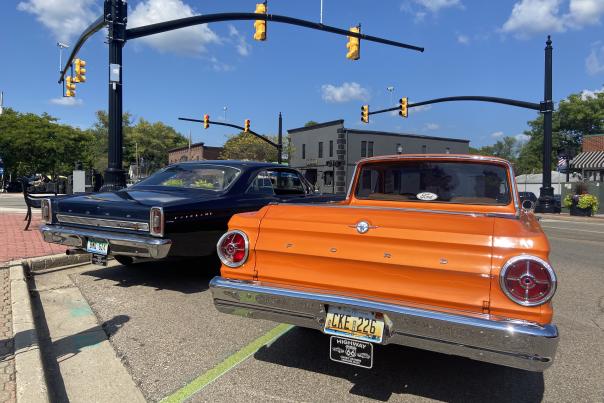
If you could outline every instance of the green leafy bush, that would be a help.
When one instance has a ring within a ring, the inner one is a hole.
[[[599,201],[597,197],[593,195],[589,194],[584,194],[579,196],[579,199],[577,205],[580,208],[591,208],[593,213],[597,213],[599,206]]]
[[[203,179],[197,179],[192,185],[192,187],[203,189],[213,189],[215,188],[213,184],[213,183],[207,181]]]

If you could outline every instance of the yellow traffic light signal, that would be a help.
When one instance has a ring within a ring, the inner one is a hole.
[[[75,59],[74,63],[75,65],[75,71],[76,77],[75,75],[74,81],[78,83],[82,83],[86,81],[86,68],[85,70],[86,63],[84,60],[80,59]]]
[[[244,132],[247,133],[249,132],[250,128],[250,121],[249,119],[245,119],[244,124]]]
[[[348,51],[346,55],[347,58],[353,60],[358,60],[360,57],[360,39],[352,36],[348,36],[348,41],[347,45]],[[360,26],[356,27],[351,27],[350,32],[356,33],[360,33]]]
[[[65,97],[75,97],[76,93],[75,94],[76,86],[71,76],[67,76],[65,79]]]
[[[209,116],[210,115],[206,114],[204,116],[204,129],[210,128],[209,127]]]
[[[363,105],[361,108],[361,121],[365,123],[369,123],[369,106],[367,105]]]
[[[266,41],[266,20],[255,20],[254,25],[255,31],[254,35],[254,39],[258,41]],[[255,13],[262,14],[267,14],[267,9],[266,2],[256,4]]]
[[[399,115],[405,118],[409,117],[408,116],[408,98],[406,97],[404,97],[399,100],[399,105],[400,109],[399,111]]]

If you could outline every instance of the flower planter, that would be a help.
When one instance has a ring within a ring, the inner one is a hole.
[[[570,207],[570,215],[573,216],[591,216],[592,214],[592,208],[581,208],[575,205],[574,205]]]

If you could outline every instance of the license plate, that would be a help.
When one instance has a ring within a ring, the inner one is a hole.
[[[373,345],[367,342],[332,336],[330,338],[330,359],[334,361],[365,368],[372,368],[373,362]]]
[[[338,307],[329,307],[324,328],[324,333],[339,336],[349,337],[353,339],[379,343],[382,341],[384,326],[384,321],[377,318],[375,313],[371,312],[360,311],[348,308]]]
[[[93,264],[104,266],[107,266],[107,255],[93,254],[92,253],[91,262]]]
[[[87,241],[87,246],[86,250],[91,253],[103,255],[107,255],[108,253],[108,249],[109,243],[105,240],[97,239],[93,238],[89,238]]]

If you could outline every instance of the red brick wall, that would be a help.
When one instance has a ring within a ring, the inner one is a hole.
[[[195,145],[191,147],[190,158],[189,157],[189,151],[188,147],[186,148],[174,150],[169,152],[168,159],[169,164],[172,164],[180,162],[182,157],[182,161],[209,160],[214,160],[219,159],[220,154],[222,151],[222,147],[214,147],[199,145]]]
[[[582,149],[583,152],[598,151],[604,151],[604,134],[600,134],[596,135],[584,136],[583,140]]]

